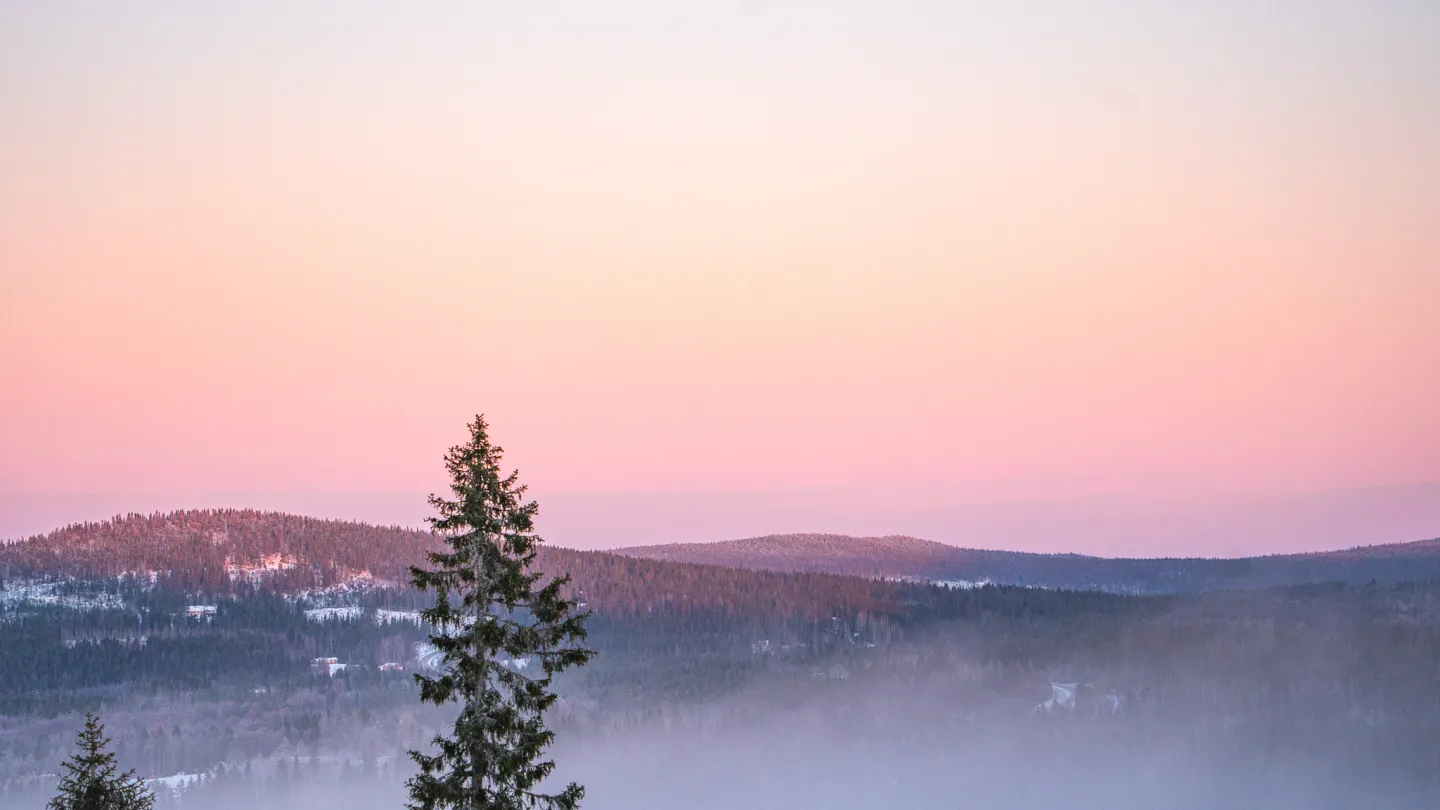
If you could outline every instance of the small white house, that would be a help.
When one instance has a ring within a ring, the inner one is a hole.
[[[332,677],[338,672],[345,670],[347,665],[339,662],[338,657],[319,657],[312,660],[312,668],[318,674],[324,674]]]

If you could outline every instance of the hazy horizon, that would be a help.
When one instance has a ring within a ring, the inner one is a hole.
[[[822,533],[861,536],[906,535],[962,547],[1121,557],[1232,557],[1318,551],[1440,538],[1440,487],[1439,483],[1243,498],[1140,498],[1117,496],[1041,501],[949,501],[930,495],[828,491],[753,493],[533,493],[542,505],[536,526],[551,544],[587,550],[605,550],[627,546],[721,541],[776,534]],[[249,508],[384,525],[423,527],[430,510],[422,493],[251,493],[187,495],[117,494],[102,496],[0,497],[0,540],[11,540],[51,531],[69,523],[102,520],[121,514],[201,508]]]

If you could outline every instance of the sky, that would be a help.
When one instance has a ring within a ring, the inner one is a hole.
[[[0,538],[133,510],[238,504],[415,525],[426,515],[422,494],[445,486],[441,456],[479,411],[541,502],[540,526],[554,542],[585,548],[795,530],[916,533],[964,545],[1123,554],[1248,553],[1440,536],[1440,346],[1440,6],[1427,0],[1215,2],[671,2],[281,3],[244,4],[0,2]]]

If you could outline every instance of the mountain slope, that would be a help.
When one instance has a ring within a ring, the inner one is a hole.
[[[1355,548],[1342,551],[1229,559],[1114,559],[1071,554],[1045,554],[960,548],[906,536],[862,537],[810,534],[767,536],[715,543],[628,547],[609,552],[584,552],[542,545],[539,566],[548,573],[570,573],[594,603],[601,599],[617,610],[644,611],[661,597],[693,605],[723,606],[742,592],[796,609],[808,603],[800,591],[825,592],[850,604],[878,597],[860,594],[853,584],[840,585],[836,576],[982,582],[1129,593],[1167,593],[1336,581],[1353,583],[1421,581],[1440,578],[1440,540]],[[113,578],[128,574],[188,591],[218,593],[256,588],[287,593],[335,586],[358,580],[401,584],[438,541],[428,532],[251,510],[187,510],[73,525],[44,535],[0,545],[0,578],[49,577]],[[738,577],[736,569],[808,575],[788,583],[778,577]],[[726,570],[699,571],[696,566],[721,567]]]
[[[336,589],[405,586],[410,565],[424,565],[426,552],[440,549],[440,541],[428,532],[260,511],[226,509],[130,515],[96,523],[76,524],[44,535],[0,545],[0,606],[9,585],[23,587],[32,581],[77,580],[116,582],[123,579],[191,594],[320,593]],[[661,611],[822,618],[837,610],[883,610],[924,598],[925,589],[819,572],[788,574],[663,561],[540,545],[536,566],[547,576],[567,574],[590,606],[611,616],[643,615]]]
[[[961,548],[905,536],[863,537],[823,534],[769,535],[724,542],[626,547],[613,553],[640,558],[789,572],[819,572],[876,577],[911,577],[930,580],[1006,583],[1059,588],[1141,593],[1164,593],[1231,588],[1249,588],[1336,581],[1354,583],[1420,581],[1440,577],[1440,539],[1326,552],[1227,559],[1205,558],[1122,559],[1069,554],[1046,554]]]
[[[690,562],[791,572],[820,571],[850,575],[889,577],[911,575],[918,576],[980,562],[985,556],[997,553],[957,548],[936,542],[906,536],[858,537],[828,534],[791,534],[766,536],[710,543],[667,544],[616,549],[614,553],[629,556],[678,562]]]

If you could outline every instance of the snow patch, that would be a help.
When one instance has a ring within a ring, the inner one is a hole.
[[[993,581],[987,578],[984,578],[976,581],[964,580],[931,580],[932,584],[954,590],[969,590],[994,585]]]
[[[444,654],[430,642],[416,642],[415,651],[418,668],[424,671],[439,672],[443,669],[444,661]]]
[[[408,622],[418,626],[424,626],[424,620],[419,611],[407,611],[399,610],[377,609],[375,613],[375,623],[382,626],[397,623]]]
[[[1076,691],[1078,687],[1077,683],[1052,683],[1052,697],[1034,708],[1031,713],[1049,713],[1062,708],[1067,709],[1074,708]]]
[[[343,581],[334,585],[300,591],[288,597],[294,600],[313,600],[326,601],[342,599],[353,594],[398,587],[392,581],[374,577],[369,570],[362,570],[351,574]]]
[[[124,601],[120,596],[108,593],[74,594],[57,593],[62,583],[25,580],[6,580],[0,588],[0,606],[10,608],[28,605],[41,606],[55,606],[78,610],[120,609],[124,607]]]
[[[261,583],[264,579],[280,572],[298,567],[299,561],[292,556],[277,553],[261,557],[258,561],[237,562],[227,556],[225,563],[225,569],[230,581],[242,580],[255,584]]]
[[[364,613],[363,609],[357,606],[341,606],[337,607],[325,607],[305,609],[306,620],[319,623],[334,621],[348,621],[360,618]]]
[[[183,773],[170,776],[150,779],[145,781],[153,788],[163,788],[168,790],[172,796],[177,796],[184,790],[202,783],[208,778],[210,774],[200,773],[190,774]]]

